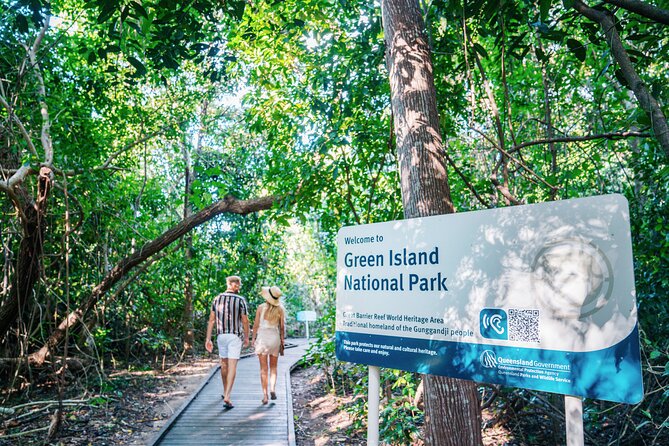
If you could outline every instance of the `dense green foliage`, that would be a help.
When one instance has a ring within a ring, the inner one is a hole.
[[[184,331],[193,322],[200,346],[212,296],[224,288],[227,274],[241,274],[252,307],[259,303],[258,287],[276,283],[286,292],[290,331],[303,329],[294,320],[295,311],[314,308],[320,315],[310,359],[324,368],[333,392],[362,394],[367,381],[363,368],[338,362],[334,356],[335,234],[341,226],[399,219],[402,213],[379,4],[347,0],[227,1],[166,1],[0,0],[0,116],[0,168],[4,182],[24,164],[38,170],[47,152],[39,140],[44,121],[40,100],[47,104],[53,149],[54,187],[48,200],[41,274],[27,307],[0,343],[3,357],[24,356],[38,349],[65,315],[85,301],[116,263],[183,219],[186,195],[194,213],[229,195],[243,199],[275,194],[283,198],[270,210],[246,216],[223,214],[192,231],[192,258],[187,259],[183,239],[133,270],[100,300],[84,325],[69,335],[70,353],[94,356],[97,361],[181,355]],[[630,443],[666,433],[669,410],[669,307],[664,299],[669,293],[669,158],[653,135],[652,123],[631,92],[598,25],[574,11],[570,2],[483,1],[422,3],[433,55],[437,95],[453,200],[459,211],[616,192],[625,194],[630,203],[647,398],[641,405],[623,410],[598,402],[587,403],[588,432],[604,443],[620,437]],[[618,20],[619,33],[638,73],[667,115],[669,100],[669,27],[605,3]],[[414,374],[384,370],[383,419],[391,419],[381,436],[391,444],[403,444],[418,435],[423,415],[413,400],[420,378]],[[0,189],[0,233],[4,261],[0,306],[9,299],[23,232],[9,188]],[[184,320],[185,271],[193,277],[194,321]],[[51,16],[34,63],[25,55]],[[359,398],[349,409],[364,424],[365,400]],[[37,189],[36,175],[29,175],[23,185],[33,196]],[[520,409],[531,411],[537,400],[530,395]],[[18,124],[26,128],[36,149],[32,150]],[[189,194],[184,191],[187,170],[193,181]],[[507,410],[509,398],[499,398],[499,411]]]

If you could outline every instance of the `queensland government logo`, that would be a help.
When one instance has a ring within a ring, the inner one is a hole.
[[[493,368],[497,367],[497,360],[495,354],[492,350],[486,350],[481,353],[481,354],[479,358],[480,361],[483,366],[487,368]]]

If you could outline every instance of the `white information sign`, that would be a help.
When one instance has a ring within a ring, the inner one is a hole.
[[[299,311],[296,316],[297,320],[301,322],[303,322],[316,321],[317,317],[317,315],[315,311]]]
[[[639,402],[643,397],[628,206],[622,195],[602,196],[341,228],[338,235],[336,351],[340,360],[585,397],[629,403]]]

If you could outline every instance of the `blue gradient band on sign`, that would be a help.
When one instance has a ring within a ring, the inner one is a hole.
[[[341,331],[336,331],[336,355],[339,360],[363,364],[476,381],[631,404],[638,403],[644,397],[640,361],[638,325],[617,345],[600,350],[587,352],[572,352],[513,347],[388,336]]]

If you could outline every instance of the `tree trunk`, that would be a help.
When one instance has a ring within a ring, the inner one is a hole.
[[[92,290],[91,294],[80,307],[70,313],[59,325],[50,336],[42,348],[31,355],[29,359],[31,363],[39,366],[44,362],[49,354],[63,339],[67,329],[71,329],[76,324],[83,321],[85,315],[90,311],[112,286],[124,277],[126,273],[166,247],[196,227],[223,213],[233,213],[243,215],[271,208],[278,198],[274,196],[248,200],[239,200],[229,196],[224,199],[214,203],[201,211],[184,220],[155,239],[147,243],[132,254],[118,262],[97,286]]]
[[[382,0],[383,27],[385,35],[387,64],[390,78],[392,111],[393,111],[400,171],[402,196],[406,218],[452,213],[454,209],[450,195],[445,156],[439,125],[431,55],[421,14],[417,0]],[[482,445],[480,413],[476,384],[471,382],[436,376],[426,375],[424,379],[426,422],[425,426],[426,444],[438,446],[477,446]]]
[[[183,346],[185,354],[191,353],[194,345],[193,299],[193,293],[192,274],[191,267],[193,255],[193,239],[190,233],[185,237],[185,251],[184,255],[185,259],[184,296],[183,322],[185,327]],[[184,145],[183,149],[184,153],[185,171],[184,210],[183,212],[184,220],[190,217],[192,213],[191,204],[189,199],[191,194],[191,176],[192,172],[191,167],[191,162],[187,144],[184,137]]]
[[[184,215],[184,219],[189,218],[193,213],[193,208],[190,198],[192,194],[192,184],[197,178],[196,167],[200,159],[202,147],[202,139],[204,132],[204,125],[208,112],[208,101],[206,100],[202,103],[200,115],[200,126],[198,130],[194,153],[193,157],[190,156],[189,147],[185,135],[183,145],[185,170]],[[184,350],[187,354],[191,352],[195,342],[193,312],[193,283],[191,266],[193,258],[193,238],[191,233],[186,236],[185,245],[185,259],[186,263],[184,293],[184,304],[183,319],[185,327],[184,346]]]
[[[38,196],[35,202],[21,184],[14,190],[22,205],[21,214],[25,217],[22,219],[23,235],[21,242],[15,270],[14,279],[7,302],[0,310],[0,339],[4,336],[19,316],[23,314],[34,288],[35,284],[39,278],[43,249],[44,224],[43,220],[46,212],[47,199],[52,186],[51,171],[48,167],[41,167],[38,179]]]

